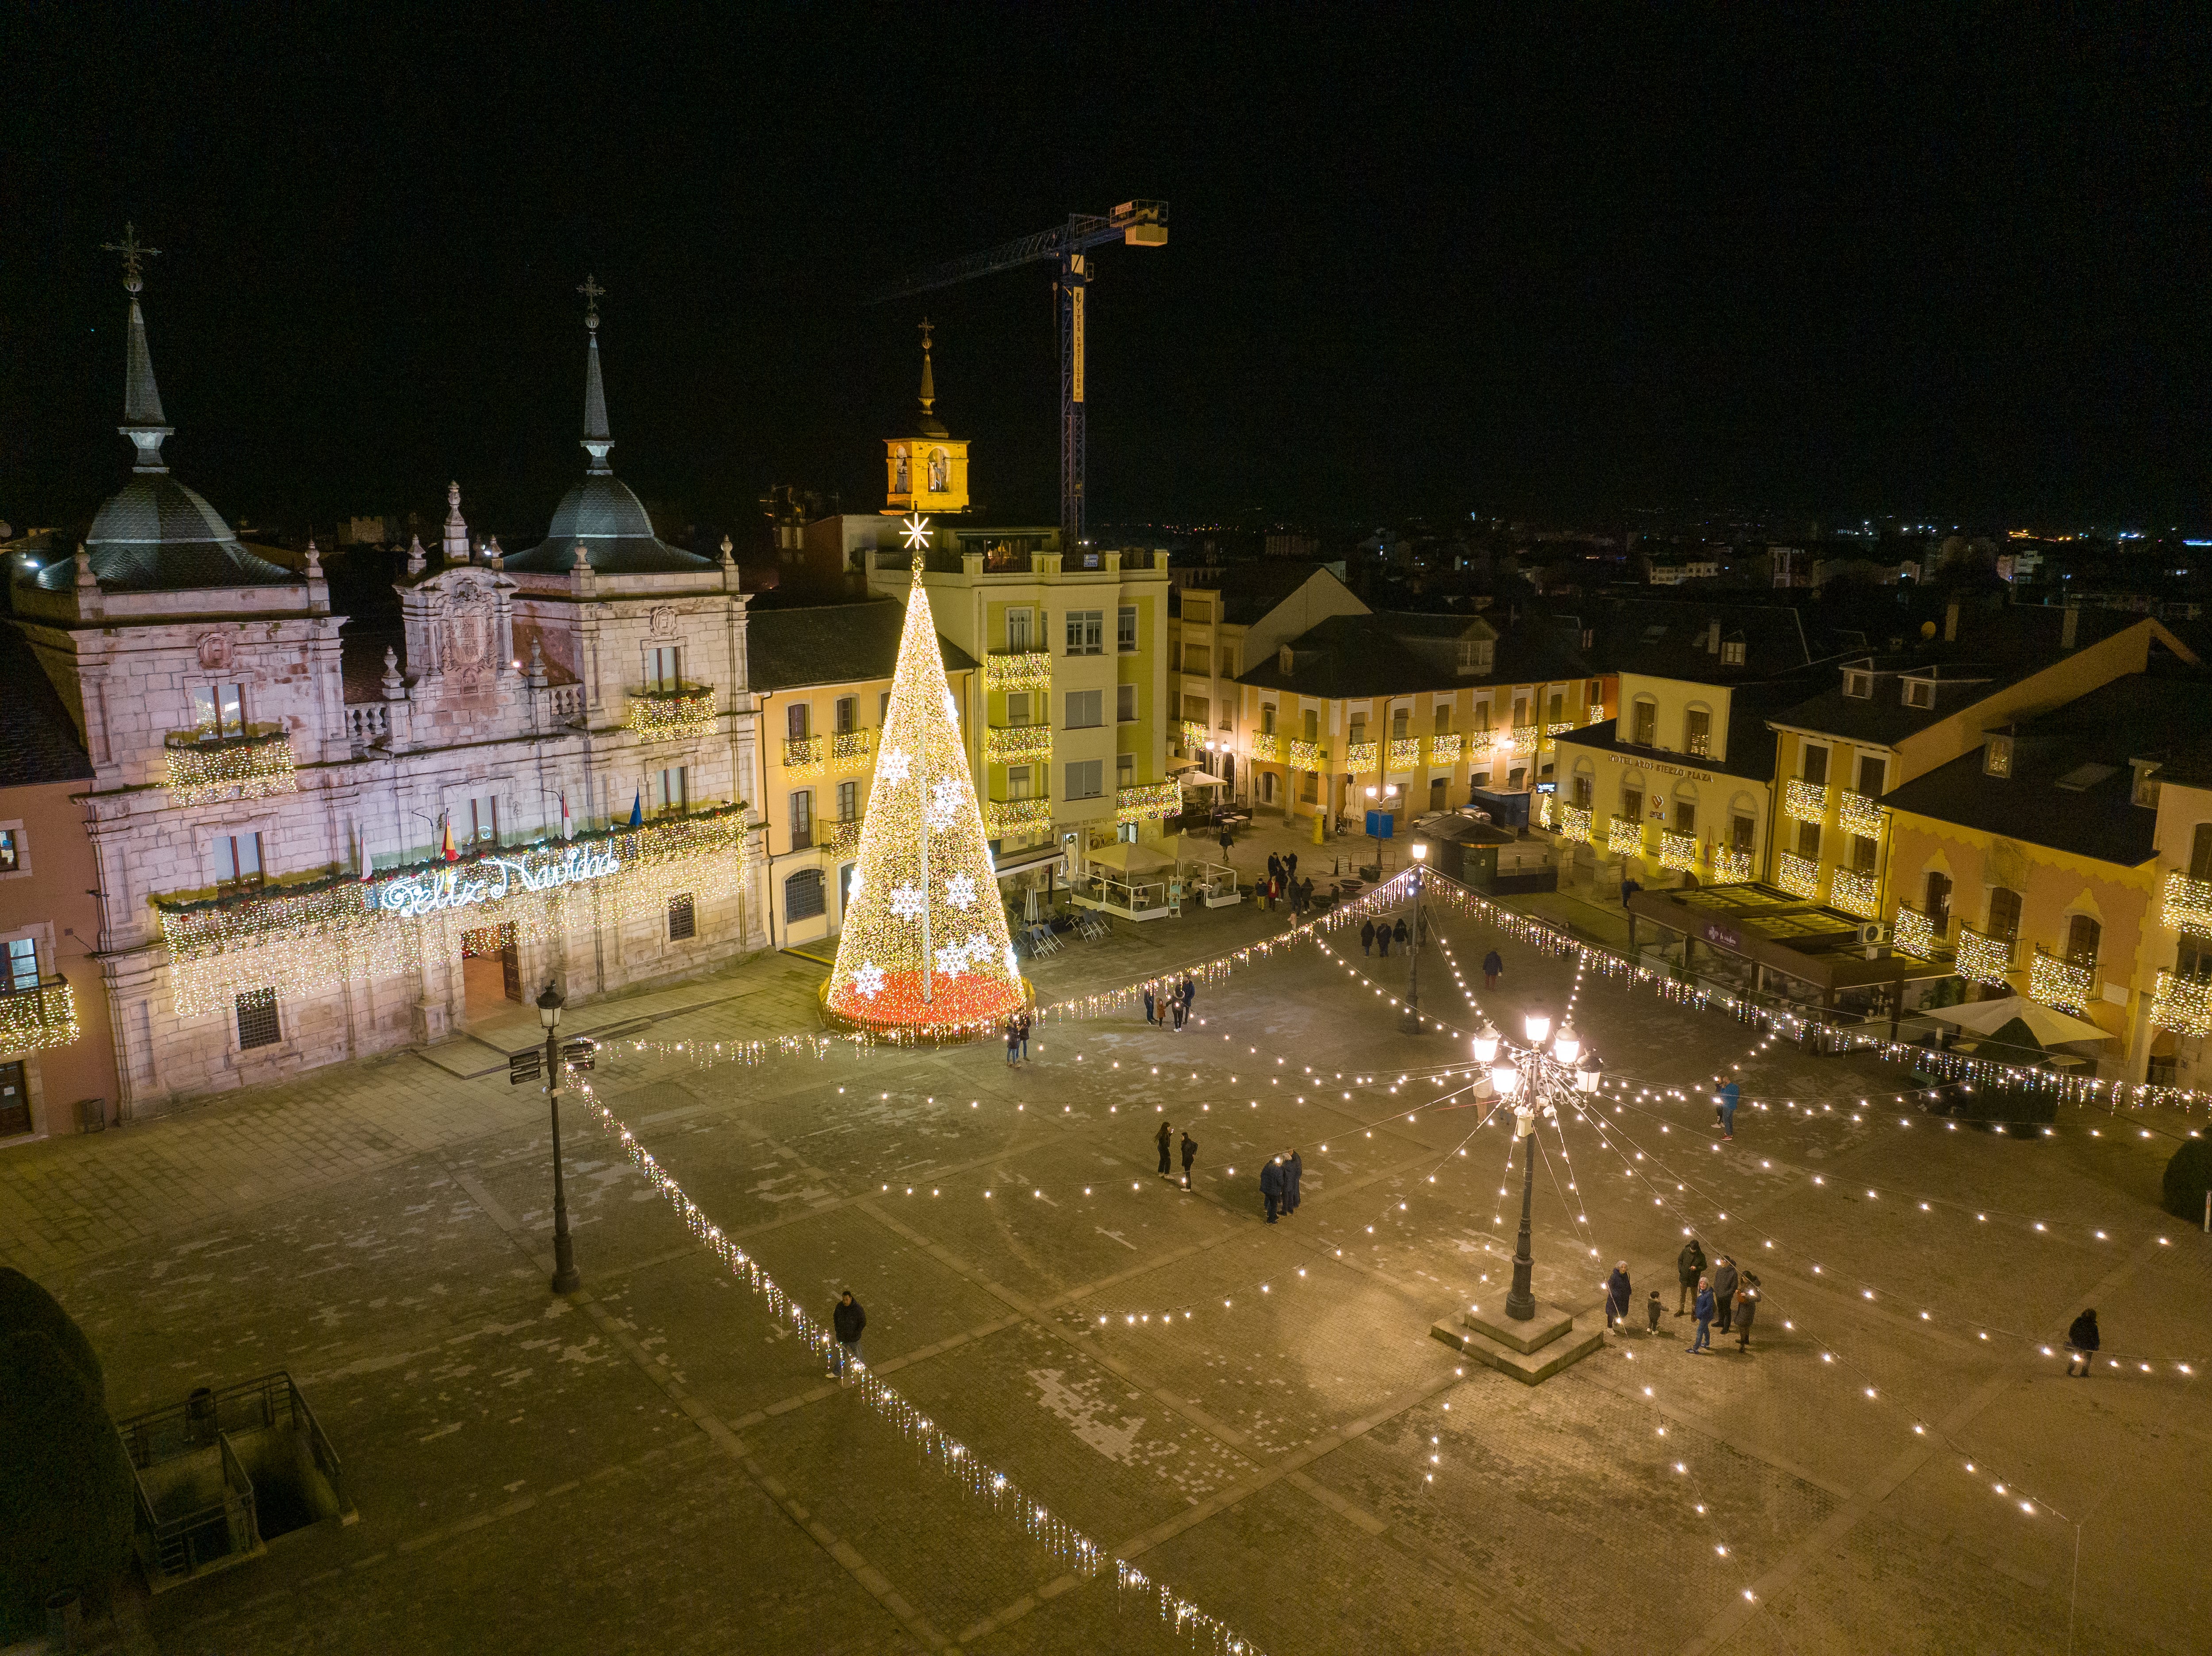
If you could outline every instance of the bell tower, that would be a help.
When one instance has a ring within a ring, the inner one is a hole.
[[[933,411],[935,397],[932,358],[932,325],[926,318],[920,325],[923,356],[919,400],[920,410],[914,435],[886,439],[887,483],[886,513],[959,514],[969,511],[968,440],[953,438]]]

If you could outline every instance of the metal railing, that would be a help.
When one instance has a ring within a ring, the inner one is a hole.
[[[0,981],[14,985],[0,992],[0,1054],[51,1049],[76,1042],[82,1032],[72,986],[64,978],[52,975],[26,985],[3,977]]]

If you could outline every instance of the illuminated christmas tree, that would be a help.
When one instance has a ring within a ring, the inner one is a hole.
[[[887,1030],[952,1033],[995,1023],[1024,1004],[1025,997],[1000,903],[977,799],[929,605],[917,563],[836,963],[823,1003],[832,1016]]]

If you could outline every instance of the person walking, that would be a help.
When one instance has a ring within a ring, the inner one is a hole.
[[[1025,1064],[1030,1059],[1030,1040],[1033,1022],[1031,1013],[1025,1008],[1017,1016],[1021,1060]]]
[[[1715,1317],[1719,1332],[1724,1336],[1730,1332],[1734,1298],[1738,1284],[1739,1272],[1733,1260],[1727,1256],[1720,1256],[1715,1265],[1711,1277],[1715,1307]]]
[[[864,1310],[848,1289],[842,1292],[832,1318],[836,1349],[831,1357],[833,1372],[842,1385],[848,1365],[862,1363],[860,1341],[866,1320]]]
[[[1163,1176],[1170,1176],[1170,1154],[1173,1139],[1173,1131],[1169,1122],[1163,1117],[1156,1134],[1156,1140],[1158,1154],[1158,1173]]]
[[[1376,937],[1379,955],[1385,959],[1389,956],[1392,934],[1387,920],[1376,927]]]
[[[1185,1026],[1188,1008],[1187,1002],[1178,995],[1171,998],[1170,1004],[1171,1018],[1171,1028],[1173,1033],[1181,1033]]]
[[[1494,990],[1503,970],[1503,961],[1498,952],[1493,948],[1486,954],[1481,963],[1481,968],[1484,976],[1486,990]]]
[[[1285,1162],[1284,1212],[1293,1213],[1302,1204],[1302,1182],[1303,1165],[1300,1152],[1294,1146]]]
[[[1696,1325],[1696,1333],[1692,1345],[1686,1349],[1692,1355],[1711,1352],[1711,1327],[1714,1313],[1714,1296],[1710,1281],[1699,1278],[1693,1308]]]
[[[1742,1276],[1734,1298],[1734,1325],[1739,1338],[1739,1351],[1747,1351],[1753,1324],[1760,1297],[1759,1280],[1755,1273],[1746,1271]]]
[[[1607,1324],[1608,1330],[1625,1330],[1627,1324],[1632,1289],[1627,1262],[1623,1260],[1618,1262],[1605,1284]]]
[[[1298,858],[1297,852],[1293,851],[1286,855],[1284,871],[1286,878],[1295,880]]]
[[[1279,1160],[1271,1157],[1263,1165],[1260,1176],[1260,1184],[1266,1210],[1266,1223],[1276,1223],[1283,1191],[1283,1168]]]
[[[2100,1346],[2100,1335],[2094,1308],[2087,1308],[2075,1318],[2069,1327],[2066,1343],[2069,1349],[2067,1377],[2087,1377],[2094,1364],[2094,1356]]]
[[[1364,923],[1359,935],[1363,948],[1363,955],[1369,957],[1372,956],[1377,930],[1370,918]]]
[[[1218,837],[1218,841],[1224,864],[1230,864],[1230,856],[1232,842],[1232,835],[1231,831],[1225,825],[1221,828]]]
[[[1195,992],[1195,984],[1193,977],[1187,971],[1182,980],[1179,991],[1180,998],[1187,1013],[1191,1010],[1194,1003]]]
[[[1733,1119],[1740,1101],[1741,1091],[1739,1083],[1732,1077],[1720,1087],[1717,1095],[1720,1123],[1723,1138],[1733,1140]]]
[[[1182,1187],[1188,1191],[1191,1186],[1192,1168],[1197,1152],[1197,1143],[1185,1129],[1181,1137],[1181,1160],[1182,1170]]]
[[[1156,1025],[1158,1021],[1155,994],[1153,986],[1148,983],[1144,986],[1142,992],[1146,1019],[1148,1025]]]
[[[1707,1265],[1706,1258],[1696,1237],[1692,1234],[1686,1240],[1678,1257],[1678,1276],[1680,1289],[1676,1317],[1684,1314],[1683,1307],[1689,1299]]]
[[[1397,921],[1392,931],[1392,937],[1395,943],[1403,951],[1409,943],[1410,933],[1404,918],[1401,917]]]

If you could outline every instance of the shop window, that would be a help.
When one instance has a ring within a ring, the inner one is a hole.
[[[825,884],[821,870],[809,868],[787,877],[784,883],[786,921],[790,924],[820,916],[825,912]]]
[[[281,1042],[282,1037],[275,988],[265,987],[239,994],[234,999],[238,1046],[242,1052]]]
[[[668,902],[668,937],[671,941],[691,940],[696,935],[696,918],[693,895],[687,893],[671,896]]]
[[[1318,773],[1309,772],[1304,774],[1301,798],[1303,803],[1310,804],[1317,803],[1319,778]]]

